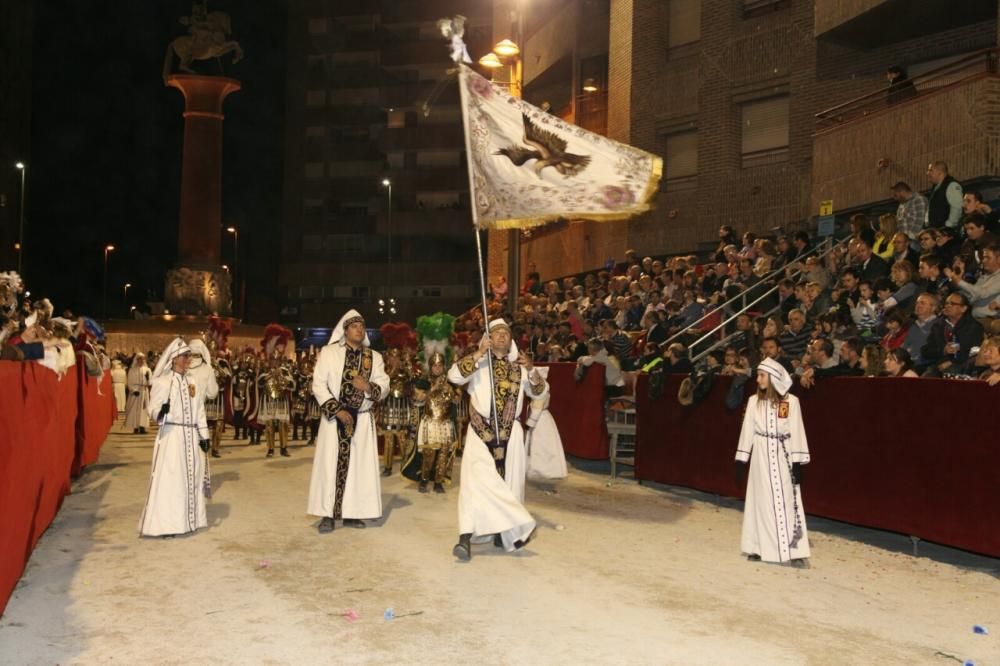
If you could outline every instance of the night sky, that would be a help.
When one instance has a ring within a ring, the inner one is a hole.
[[[110,317],[124,316],[123,284],[130,281],[129,303],[142,307],[146,300],[161,300],[165,272],[175,261],[183,132],[183,99],[179,91],[163,86],[162,73],[167,43],[187,30],[177,19],[190,14],[191,3],[174,0],[48,0],[35,3],[31,156],[26,235],[25,276],[33,296],[50,296],[59,312],[67,307],[80,314],[100,315],[104,245],[115,244],[108,270],[108,309]],[[241,80],[243,88],[224,102],[223,223],[240,227],[240,271],[247,279],[249,319],[259,322],[276,316],[276,285],[279,258],[284,128],[286,5],[280,0],[217,0],[207,8],[231,14],[233,35],[244,48],[245,58],[235,66],[224,56],[222,73],[214,60],[195,63],[200,74],[225,74]],[[227,233],[222,245],[223,263],[233,264],[232,236]]]

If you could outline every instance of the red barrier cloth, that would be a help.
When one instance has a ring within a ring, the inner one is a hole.
[[[557,425],[565,453],[582,458],[605,461],[609,457],[608,440],[604,410],[604,377],[602,372],[588,370],[583,380],[579,383],[574,380],[575,363],[539,363],[549,367],[548,380],[551,391],[549,410]]]
[[[76,367],[80,389],[78,397],[79,403],[78,418],[76,426],[76,454],[72,471],[73,477],[78,476],[84,467],[97,461],[102,444],[106,439],[117,414],[114,403],[113,390],[109,371],[99,378],[87,375],[83,363],[78,363]]]
[[[0,361],[0,503],[0,615],[36,543],[55,516],[65,495],[70,492],[70,474],[74,461],[79,384],[72,369],[60,382],[52,371],[34,363]]]
[[[809,390],[793,389],[800,399],[811,456],[802,492],[807,513],[865,526],[897,532],[988,555],[1000,557],[1000,503],[995,494],[1000,485],[1000,467],[996,464],[990,416],[996,412],[999,390],[977,381],[892,378],[829,378]],[[667,377],[663,396],[654,401],[648,398],[648,377],[643,375],[637,386],[637,428],[636,477],[741,498],[746,488],[736,486],[732,469],[744,407],[730,412],[723,403],[732,378],[720,377],[702,402],[686,408],[675,399],[682,376]]]

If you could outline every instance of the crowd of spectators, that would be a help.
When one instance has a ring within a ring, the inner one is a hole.
[[[622,263],[609,262],[603,270],[543,282],[533,266],[512,308],[505,283],[497,281],[490,317],[502,314],[510,320],[516,343],[540,361],[566,361],[605,365],[609,395],[617,394],[636,371],[692,372],[692,364],[723,374],[747,374],[766,355],[784,364],[806,388],[825,377],[844,375],[983,378],[996,385],[1000,305],[1000,214],[986,205],[978,192],[964,190],[942,161],[928,165],[929,190],[926,196],[902,181],[890,188],[897,209],[874,218],[861,213],[851,216],[849,236],[819,247],[806,232],[769,238],[721,226],[718,245],[712,256],[640,257],[630,249]],[[472,309],[455,323],[460,339],[474,345],[483,314]]]

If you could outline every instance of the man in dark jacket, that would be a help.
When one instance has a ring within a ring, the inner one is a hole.
[[[964,374],[970,361],[969,356],[971,348],[980,346],[983,339],[983,327],[969,314],[970,302],[964,294],[957,291],[948,295],[944,301],[943,314],[932,326],[928,338],[921,351],[922,360],[931,363],[923,376],[939,377],[946,372],[950,374]]]
[[[879,256],[874,254],[868,239],[862,239],[858,241],[857,250],[857,255],[859,260],[860,280],[867,280],[873,283],[879,278],[888,276],[890,272],[889,266],[887,262]]]

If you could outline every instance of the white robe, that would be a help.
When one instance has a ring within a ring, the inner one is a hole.
[[[530,480],[550,480],[567,478],[568,471],[561,439],[554,419],[548,409],[550,398],[548,394],[543,400],[532,400],[530,407],[530,415],[527,423],[528,431],[526,447],[528,451],[527,475]]]
[[[345,519],[376,519],[382,515],[380,472],[377,436],[373,411],[377,402],[366,395],[359,410],[350,448],[348,467],[341,507],[341,517]],[[334,512],[339,446],[339,435],[336,421],[330,421],[321,416],[313,463],[307,511],[311,516],[332,517]],[[338,342],[325,346],[320,352],[313,372],[312,389],[319,406],[334,397],[339,399],[346,354],[346,344]],[[379,401],[387,395],[389,383],[381,354],[373,351],[370,383],[380,388]]]
[[[515,418],[506,450],[504,478],[499,475],[490,450],[477,434],[471,424],[467,428],[466,442],[462,457],[458,506],[459,534],[472,534],[475,539],[500,533],[505,551],[515,550],[515,542],[526,540],[536,527],[536,522],[523,505],[526,473],[526,454],[521,423]],[[470,408],[489,419],[493,397],[487,354],[468,377],[463,377],[457,363],[450,368],[447,378],[455,385],[466,385],[470,400]],[[546,396],[549,385],[545,384],[538,395],[533,395],[529,380],[529,373],[522,370],[516,405],[516,413],[521,414],[525,393],[535,399]]]
[[[151,475],[146,503],[140,522],[140,533],[145,536],[153,536],[188,533],[207,526],[206,503],[204,491],[206,483],[206,457],[199,445],[199,440],[210,438],[203,409],[203,398],[194,381],[185,376],[172,371],[155,379],[152,386],[149,408],[150,417],[157,417],[163,404],[169,400],[169,411],[160,423],[154,448]],[[190,387],[195,387],[195,395],[191,396]]]
[[[210,401],[217,401],[220,392],[214,369],[210,364],[200,363],[195,367],[191,368],[186,372],[190,380],[196,385],[198,393],[202,396],[203,409]],[[208,417],[206,408],[206,418]]]
[[[126,416],[124,426],[126,430],[134,430],[138,428],[146,428],[149,424],[149,417],[147,413],[149,402],[149,386],[151,382],[152,372],[147,365],[140,366],[134,365],[127,373],[127,385]],[[139,397],[132,394],[136,392],[140,393]]]
[[[127,371],[122,367],[116,366],[111,369],[111,374],[116,408],[119,413],[124,412],[127,399],[126,385],[127,381]]]
[[[741,552],[759,555],[764,562],[780,562],[809,557],[810,551],[800,487],[792,484],[791,467],[792,463],[806,464],[811,462],[798,399],[793,395],[788,395],[779,403],[759,404],[755,394],[749,399],[741,431],[736,460],[750,463],[741,541]],[[787,416],[781,416],[783,403],[787,405]],[[796,544],[792,545],[795,540],[796,524],[800,530]]]

